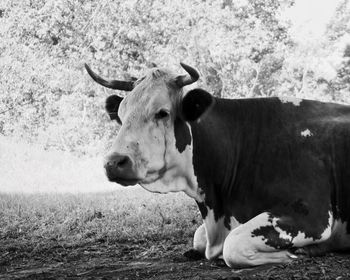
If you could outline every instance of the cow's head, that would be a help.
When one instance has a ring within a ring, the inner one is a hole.
[[[110,117],[120,123],[121,127],[110,152],[105,159],[105,167],[107,176],[109,180],[125,186],[139,184],[151,191],[158,192],[183,191],[192,196],[197,196],[197,182],[194,174],[192,162],[192,148],[190,127],[187,122],[196,121],[213,102],[211,95],[201,90],[193,90],[184,96],[183,87],[195,82],[199,77],[198,72],[188,65],[180,64],[188,74],[184,75],[176,75],[165,69],[154,68],[149,71],[146,76],[135,81],[124,81],[114,80],[108,81],[100,77],[86,65],[85,66],[91,77],[98,83],[109,88],[130,91],[125,98],[114,95],[108,97],[106,101],[106,109]]]

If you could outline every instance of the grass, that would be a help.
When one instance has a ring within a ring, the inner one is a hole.
[[[63,272],[67,276],[98,270],[102,267],[112,271],[116,269],[115,265],[121,262],[147,258],[181,257],[184,251],[190,249],[193,235],[201,220],[197,207],[193,200],[181,193],[164,195],[150,193],[137,186],[131,189],[102,193],[38,193],[29,194],[9,193],[0,193],[0,278],[6,278],[10,275],[33,279],[57,279]],[[45,276],[45,271],[50,271],[52,277]]]
[[[183,194],[152,194],[140,188],[132,188],[132,190],[121,190],[108,193],[64,194],[0,194],[0,239],[45,240],[54,240],[68,242],[80,242],[104,239],[113,241],[161,238],[176,237],[191,237],[200,220],[197,208],[194,202]]]

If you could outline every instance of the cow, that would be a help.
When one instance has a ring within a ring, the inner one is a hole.
[[[222,259],[230,267],[247,267],[273,263],[288,263],[305,255],[315,255],[338,250],[350,249],[350,106],[300,99],[271,97],[266,98],[230,99],[217,98],[199,87],[185,92],[183,87],[196,82],[200,75],[195,69],[185,64],[180,64],[187,74],[179,75],[165,69],[153,68],[142,78],[135,81],[106,80],[85,66],[91,77],[98,83],[109,88],[130,91],[124,98],[113,94],[106,99],[106,109],[111,119],[117,120],[121,126],[110,152],[105,158],[104,167],[109,180],[125,186],[139,184],[150,192],[164,193],[181,191],[196,200],[204,223],[195,231],[192,250],[211,260]]]

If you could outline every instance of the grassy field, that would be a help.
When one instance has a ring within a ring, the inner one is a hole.
[[[172,271],[174,266],[181,270],[172,260],[181,257],[186,250],[190,249],[194,232],[201,222],[198,209],[194,202],[181,193],[164,195],[150,193],[137,186],[129,189],[103,193],[0,193],[0,279],[65,279],[69,277],[86,279],[85,274],[90,272],[90,280],[105,276],[109,279],[133,279],[144,270],[144,265],[149,265],[150,261],[154,264],[153,270],[146,273],[153,279],[157,279],[158,272],[163,270],[166,265],[174,265],[166,269],[172,275],[178,275]],[[187,271],[193,264],[183,259]],[[142,277],[136,279],[147,279]]]
[[[0,242],[5,240],[14,239],[29,243],[44,242],[50,240],[68,243],[79,243],[103,239],[109,242],[116,242],[126,240],[151,239],[169,238],[167,237],[177,238],[190,237],[193,233],[200,220],[197,207],[193,201],[181,193],[164,195],[150,193],[138,187],[134,187],[131,189],[105,193],[93,193],[63,194],[59,193],[9,194],[4,193],[0,194]]]

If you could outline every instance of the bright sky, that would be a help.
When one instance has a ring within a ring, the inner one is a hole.
[[[284,13],[281,15],[290,19],[293,23],[292,34],[297,40],[308,40],[318,38],[322,36],[325,30],[326,25],[329,21],[335,11],[335,9],[340,0],[296,0],[295,5]]]

